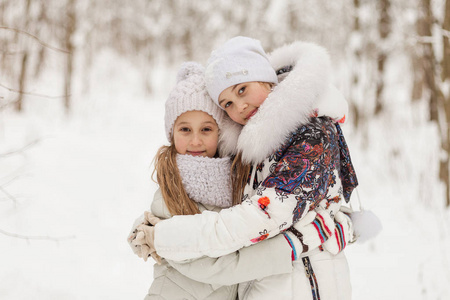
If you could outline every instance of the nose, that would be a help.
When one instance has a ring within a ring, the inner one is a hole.
[[[199,134],[195,133],[194,133],[191,140],[191,145],[196,146],[198,146],[202,144],[202,140]]]
[[[248,106],[247,102],[243,101],[241,101],[238,105],[238,111],[241,113],[245,111],[245,110]]]

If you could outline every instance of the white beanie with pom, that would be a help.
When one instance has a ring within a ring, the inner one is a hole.
[[[167,139],[170,143],[173,133],[173,127],[176,120],[182,113],[189,111],[202,111],[207,113],[212,116],[220,128],[222,121],[224,112],[212,101],[206,90],[204,75],[204,70],[203,66],[195,62],[185,62],[180,68],[177,75],[177,81],[176,85],[170,93],[165,105],[165,127]]]

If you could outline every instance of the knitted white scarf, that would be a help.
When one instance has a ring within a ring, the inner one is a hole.
[[[232,206],[232,187],[230,173],[231,161],[229,157],[219,158],[212,158],[177,154],[177,163],[184,187],[187,193],[191,199],[202,204],[211,205],[223,208]]]

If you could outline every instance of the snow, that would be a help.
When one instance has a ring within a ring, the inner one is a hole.
[[[76,82],[79,92],[73,95],[74,105],[72,114],[65,117],[60,100],[28,97],[24,114],[17,114],[9,110],[0,111],[0,155],[33,143],[19,152],[0,157],[0,185],[12,198],[0,191],[0,299],[142,299],[152,281],[152,261],[145,263],[133,254],[126,241],[132,223],[150,204],[156,185],[151,179],[151,162],[157,149],[166,142],[163,123],[165,98],[175,79],[175,72],[159,67],[158,76],[150,79],[153,85],[153,94],[146,94],[139,71],[131,63],[105,52],[94,65],[89,88],[84,94],[80,73]],[[352,201],[360,200],[364,208],[373,211],[380,219],[384,229],[377,237],[364,243],[354,243],[346,251],[352,277],[353,299],[450,299],[450,220],[449,210],[443,207],[443,187],[438,181],[433,149],[437,149],[436,128],[421,121],[421,114],[412,122],[406,122],[419,108],[397,110],[394,105],[392,114],[382,120],[375,120],[367,128],[368,142],[349,125],[343,127],[360,182]],[[52,84],[43,82],[43,88]]]

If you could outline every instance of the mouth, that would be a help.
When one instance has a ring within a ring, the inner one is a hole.
[[[251,119],[249,118],[251,118],[258,112],[258,108],[257,108],[253,110],[246,116],[246,119],[247,121]]]
[[[186,153],[192,156],[204,156],[206,153],[206,151],[187,151]]]

